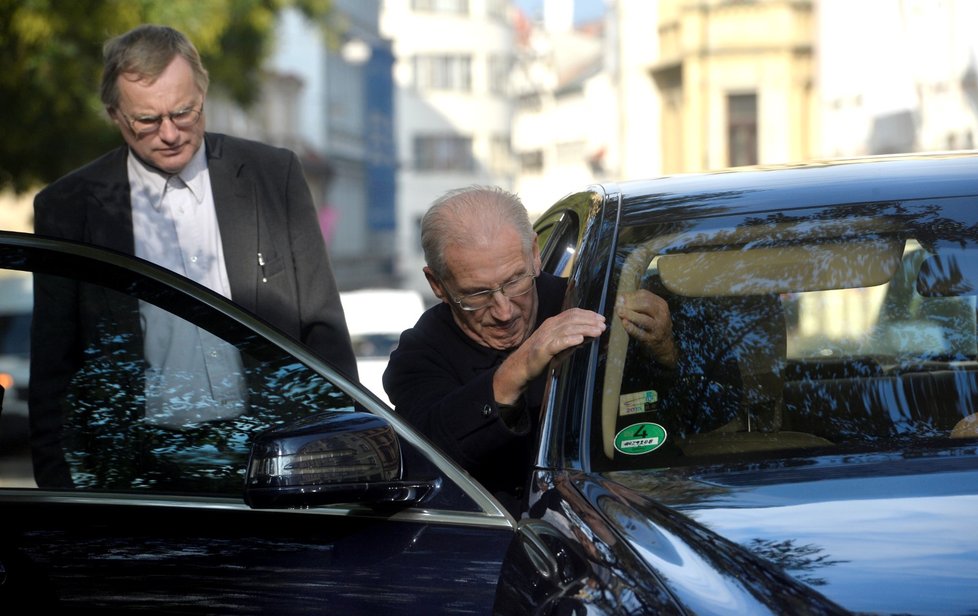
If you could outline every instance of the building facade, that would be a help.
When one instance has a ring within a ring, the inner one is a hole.
[[[839,0],[819,0],[817,7],[820,97],[820,154],[827,158],[903,152],[975,149],[978,138],[978,42],[972,25],[978,21],[978,4],[972,0],[866,0],[856,3]]]
[[[512,105],[507,85],[513,61],[513,31],[508,0],[384,0],[380,31],[393,42],[397,157],[397,229],[396,248],[400,258],[397,271],[407,288],[419,290],[430,303],[435,299],[423,275],[424,260],[420,246],[420,219],[433,200],[448,190],[474,184],[498,185],[511,190],[514,182],[511,148]]]
[[[319,213],[320,226],[326,240],[340,290],[373,287],[397,287],[402,285],[396,270],[396,155],[394,141],[393,55],[390,43],[379,32],[380,0],[334,0],[330,26],[334,41],[327,34],[326,24],[311,23],[295,10],[284,10],[279,17],[274,51],[265,64],[265,78],[258,103],[246,111],[215,96],[208,98],[208,129],[264,141],[297,151]]]
[[[717,169],[754,164],[806,160],[816,153],[815,21],[814,2],[805,0],[764,0],[753,2],[722,0],[658,0],[658,32],[659,54],[650,70],[660,98],[661,114],[662,172],[671,173]]]

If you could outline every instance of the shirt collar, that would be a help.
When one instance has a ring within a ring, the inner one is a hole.
[[[198,204],[202,202],[204,198],[204,185],[203,174],[207,172],[207,163],[205,147],[202,143],[188,163],[178,174],[185,183],[193,195]]]
[[[158,211],[162,206],[162,199],[165,193],[166,183],[171,176],[163,173],[154,167],[148,165],[137,156],[129,149],[129,169],[134,179],[147,189],[153,207]],[[204,175],[207,171],[207,161],[204,143],[200,146],[187,165],[177,174],[185,183],[199,205],[203,200],[205,188]]]

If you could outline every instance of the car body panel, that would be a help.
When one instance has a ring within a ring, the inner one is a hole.
[[[974,531],[974,510],[978,493],[978,463],[974,446],[923,452],[913,458],[891,455],[812,458],[787,464],[773,461],[767,467],[719,467],[663,473],[659,478],[635,471],[617,472],[610,478],[636,493],[632,496],[668,506],[746,551],[780,565],[788,574],[834,602],[856,612],[901,613],[934,613],[933,597],[940,596],[942,613],[967,613],[978,600],[976,576],[971,565],[978,556],[978,535]]]
[[[316,511],[254,511],[240,505],[190,507],[159,502],[152,504],[107,505],[94,499],[64,498],[44,505],[2,498],[4,560],[7,578],[0,599],[9,606],[12,594],[54,604],[61,610],[153,611],[223,614],[269,613],[318,614],[325,611],[352,614],[383,610],[393,613],[438,613],[485,614],[491,609],[503,554],[513,535],[510,529],[433,523],[419,520],[398,522],[382,517],[339,515]],[[26,560],[34,579],[22,579],[26,572],[15,563]],[[6,552],[14,534],[15,555]]]

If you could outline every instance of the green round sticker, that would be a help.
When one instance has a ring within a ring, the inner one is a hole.
[[[614,444],[616,450],[627,455],[639,455],[651,452],[662,446],[665,442],[667,433],[664,427],[655,423],[644,422],[627,426],[617,433]]]

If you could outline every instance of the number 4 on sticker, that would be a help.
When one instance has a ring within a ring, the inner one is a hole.
[[[614,446],[617,451],[626,455],[640,455],[654,451],[664,444],[667,434],[664,427],[655,423],[643,422],[628,426],[619,431],[615,437]]]

